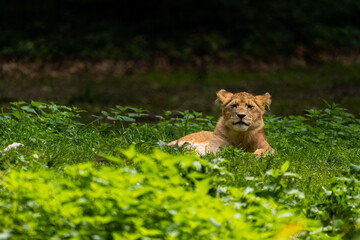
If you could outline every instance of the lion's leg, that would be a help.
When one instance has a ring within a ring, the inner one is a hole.
[[[267,148],[260,148],[255,151],[254,154],[258,156],[258,157],[262,155],[272,154],[276,152],[275,151],[272,147],[268,146]]]
[[[195,150],[197,153],[197,155],[205,155],[207,152],[207,147],[213,134],[213,132],[207,131],[199,131],[201,132],[192,133],[181,138],[177,140],[171,141],[173,142],[168,143],[168,145],[173,146],[177,143],[178,146],[182,146],[187,143],[190,145],[185,145],[185,148],[191,150]]]
[[[214,154],[219,151],[220,151],[220,147],[226,147],[230,145],[226,140],[214,134],[210,140],[210,141],[206,149],[207,154],[208,153],[212,153]]]

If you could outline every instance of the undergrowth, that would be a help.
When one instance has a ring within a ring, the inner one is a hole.
[[[118,106],[102,111],[101,116],[93,116],[93,122],[83,123],[80,119],[81,109],[34,101],[30,103],[14,102],[0,114],[0,134],[2,149],[14,142],[23,143],[23,147],[0,153],[0,239],[334,239],[360,239],[360,215],[360,154],[360,119],[335,104],[327,104],[324,109],[306,111],[306,115],[283,117],[270,115],[264,118],[269,143],[277,150],[276,154],[258,158],[233,147],[225,148],[215,155],[209,154],[201,158],[181,147],[170,148],[166,143],[189,133],[201,130],[213,130],[216,119],[192,111],[176,112],[166,111],[153,123],[143,121],[150,113],[145,109]]]

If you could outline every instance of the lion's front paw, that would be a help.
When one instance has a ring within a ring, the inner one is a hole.
[[[258,157],[259,157],[263,155],[274,154],[276,151],[272,148],[270,147],[266,149],[264,148],[258,149],[253,153]]]

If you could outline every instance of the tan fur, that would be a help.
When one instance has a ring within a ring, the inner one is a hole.
[[[220,147],[226,147],[230,145],[240,148],[248,152],[252,152],[259,156],[259,155],[271,152],[272,154],[275,150],[268,144],[264,129],[263,115],[265,112],[265,107],[270,107],[271,101],[271,95],[268,93],[256,96],[246,92],[241,92],[233,94],[222,89],[217,93],[218,99],[216,100],[222,102],[222,115],[216,125],[214,132],[203,131],[187,135],[177,140],[172,141],[168,145],[172,146],[178,143],[179,147],[186,142],[190,144],[187,148],[194,150],[200,155],[203,155],[207,153],[215,153],[220,150]]]

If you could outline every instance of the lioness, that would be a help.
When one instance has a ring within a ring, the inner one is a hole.
[[[203,155],[207,153],[215,153],[220,150],[220,147],[226,147],[230,145],[240,148],[248,152],[253,152],[259,156],[266,153],[274,152],[274,149],[268,144],[264,129],[263,115],[265,112],[265,107],[269,107],[271,103],[271,95],[268,93],[256,96],[246,92],[240,92],[234,94],[223,89],[219,90],[217,93],[217,101],[222,102],[222,115],[216,125],[214,132],[206,131],[202,131],[187,135],[177,140],[173,141],[167,144],[173,147],[176,143],[180,146],[187,142],[187,143],[191,144],[186,147],[195,150],[199,155]]]

